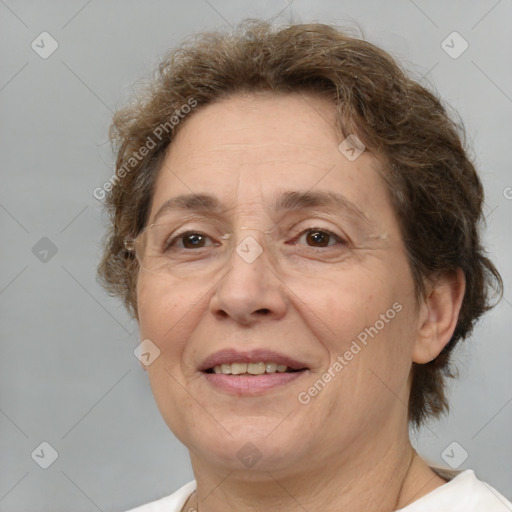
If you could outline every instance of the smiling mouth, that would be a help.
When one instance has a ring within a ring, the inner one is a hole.
[[[264,349],[255,349],[244,352],[234,349],[225,349],[206,357],[198,369],[204,377],[207,384],[217,391],[238,397],[245,396],[257,396],[283,388],[300,378],[309,374],[310,370],[304,363],[284,354]]]
[[[293,373],[302,371],[308,369],[306,368],[294,369],[283,364],[279,364],[274,362],[265,362],[264,361],[247,363],[243,362],[237,362],[220,364],[206,370],[206,373],[213,374],[217,374],[243,376],[255,376],[267,374],[284,373]]]

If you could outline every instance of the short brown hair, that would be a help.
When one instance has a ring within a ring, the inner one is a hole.
[[[470,334],[476,320],[493,305],[489,302],[491,288],[502,294],[502,278],[481,247],[479,232],[482,221],[483,191],[482,184],[464,147],[462,127],[453,122],[436,96],[407,76],[387,53],[366,41],[351,37],[334,27],[322,24],[301,24],[278,28],[259,20],[247,20],[230,32],[202,33],[184,42],[163,60],[148,87],[130,104],[115,114],[110,132],[117,154],[115,183],[104,199],[112,221],[105,240],[103,259],[98,267],[101,282],[111,294],[120,296],[131,313],[137,316],[136,288],[138,264],[133,255],[124,251],[124,241],[137,235],[147,221],[154,183],[166,149],[191,112],[183,116],[183,106],[195,101],[196,109],[237,93],[269,92],[274,93],[310,92],[329,97],[336,107],[338,123],[344,133],[355,133],[382,164],[408,256],[418,296],[424,293],[424,279],[460,268],[465,274],[466,290],[457,324],[451,339],[438,357],[428,364],[413,364],[409,411],[409,421],[418,427],[427,417],[436,417],[448,410],[445,388],[446,377],[453,375],[450,365],[450,355],[457,342]],[[144,147],[152,146],[140,160],[133,157]]]

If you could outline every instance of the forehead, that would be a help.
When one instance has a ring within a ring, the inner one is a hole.
[[[257,94],[232,96],[204,107],[189,117],[178,132],[177,136],[169,148],[169,162],[177,166],[184,162],[188,167],[207,164],[219,166],[234,159],[241,165],[267,165],[273,162],[278,163],[285,158],[287,162],[303,163],[304,157],[309,157],[309,166],[325,166],[325,162],[332,158],[327,150],[337,146],[339,137],[335,131],[335,105],[320,97],[296,93],[273,95]]]
[[[352,162],[338,150],[341,139],[335,127],[336,108],[334,104],[321,97],[296,93],[287,95],[248,95],[231,97],[199,109],[181,126],[175,139],[169,147],[155,185],[150,217],[169,199],[179,196],[205,193],[216,196],[226,205],[252,204],[261,208],[263,202],[276,203],[276,189],[301,192],[310,191],[341,194],[370,218],[374,210],[390,208],[385,185],[377,170],[378,162],[367,151]]]

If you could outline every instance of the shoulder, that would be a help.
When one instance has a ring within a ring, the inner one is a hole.
[[[450,481],[443,485],[397,512],[432,512],[440,510],[450,510],[450,512],[512,512],[512,504],[495,489],[488,484],[478,479],[472,470],[465,470],[452,477]]]
[[[128,512],[179,512],[190,495],[196,489],[196,482],[193,481],[188,483],[170,495],[160,499],[127,511]]]

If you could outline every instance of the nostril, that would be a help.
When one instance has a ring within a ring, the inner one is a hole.
[[[255,312],[262,315],[266,315],[270,314],[270,310],[265,308],[261,309],[260,309]]]

